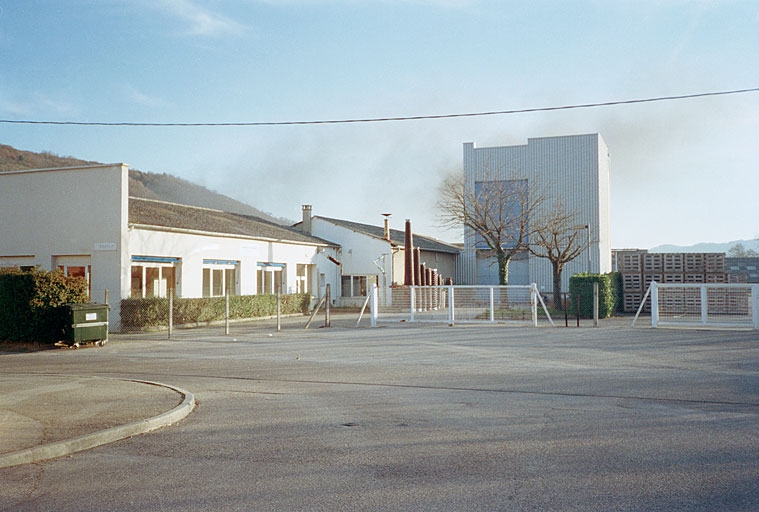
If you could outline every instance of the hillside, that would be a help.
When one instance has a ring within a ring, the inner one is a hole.
[[[165,173],[153,173],[129,169],[129,192],[131,196],[177,203],[220,210],[254,216],[280,224],[292,224],[290,220],[276,218],[251,206],[188,181]],[[16,170],[46,168],[66,167],[98,164],[98,162],[87,161],[68,156],[64,157],[48,152],[37,153],[17,149],[7,145],[0,144],[0,172]]]

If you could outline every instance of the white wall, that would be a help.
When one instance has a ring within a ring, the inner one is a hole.
[[[235,237],[205,235],[138,228],[129,228],[129,255],[181,258],[181,271],[179,277],[179,294],[183,297],[202,297],[202,279],[203,259],[210,259],[239,261],[239,294],[250,295],[257,293],[257,277],[258,263],[283,263],[287,265],[285,274],[287,280],[285,293],[296,293],[296,264],[314,264],[321,270],[317,270],[311,283],[311,293],[318,298],[322,295],[325,283],[330,283],[332,290],[339,282],[339,275],[322,271],[336,265],[328,261],[327,255],[336,256],[334,249],[322,246],[265,241]],[[130,290],[127,286],[122,292],[122,299],[129,296]],[[318,282],[320,271],[324,274],[325,282]]]
[[[51,271],[56,256],[80,256],[89,258],[91,266],[91,300],[103,303],[105,289],[110,291],[112,309],[118,309],[118,302],[124,277],[120,270],[126,258],[126,245],[122,235],[126,232],[127,214],[128,167],[124,164],[114,164],[56,169],[0,172],[0,204],[3,208],[0,223],[0,260],[17,261],[19,256],[29,256],[23,260]]]

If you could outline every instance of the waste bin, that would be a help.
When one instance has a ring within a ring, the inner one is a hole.
[[[67,317],[65,327],[65,341],[70,345],[77,345],[88,342],[94,342],[99,345],[103,344],[107,341],[108,335],[108,314],[109,308],[108,304],[90,303],[84,304],[65,304]]]

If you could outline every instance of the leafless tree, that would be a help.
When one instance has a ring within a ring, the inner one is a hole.
[[[513,176],[491,176],[475,183],[467,184],[463,172],[459,171],[448,175],[440,187],[438,205],[440,222],[445,226],[456,228],[464,227],[472,229],[476,235],[478,248],[485,246],[496,259],[498,266],[498,278],[501,285],[508,284],[508,269],[510,261],[518,252],[527,250],[530,232],[530,218],[542,201],[542,195],[524,179]]]
[[[562,309],[561,296],[561,275],[566,264],[575,259],[588,248],[588,239],[584,230],[587,226],[578,225],[576,212],[568,211],[561,201],[556,200],[543,212],[534,218],[529,250],[534,256],[548,259],[552,266],[553,276],[553,304],[558,309]]]

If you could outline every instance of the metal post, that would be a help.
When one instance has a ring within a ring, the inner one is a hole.
[[[530,288],[530,295],[531,315],[532,323],[533,327],[537,327],[538,318],[537,317],[537,303],[538,301],[537,296],[538,292],[536,284],[533,283]]]
[[[229,335],[229,296],[228,289],[225,295],[225,335]]]
[[[701,323],[705,325],[708,320],[708,298],[707,285],[703,284],[700,288],[701,312]]]
[[[279,291],[277,294],[276,315],[276,331],[279,332],[281,331],[281,294]]]
[[[455,322],[455,316],[454,293],[454,289],[453,285],[448,287],[449,301],[449,326],[453,326]]]
[[[578,293],[575,297],[576,305],[575,309],[576,311],[576,317],[577,327],[580,327],[580,296]]]
[[[371,289],[370,294],[370,324],[373,328],[377,326],[378,314],[378,287],[373,282]]]
[[[654,328],[658,327],[659,320],[658,295],[658,287],[657,282],[653,281],[650,286],[651,296],[651,315],[652,327]],[[645,297],[641,305],[641,310],[645,301]]]
[[[594,281],[593,286],[593,326],[598,328],[599,322],[599,283]]]
[[[753,329],[759,329],[759,285],[753,284],[751,287],[751,305],[753,324]]]
[[[494,316],[494,288],[492,285],[489,289],[489,294],[490,316],[490,322],[492,323],[495,321]]]
[[[173,290],[169,292],[169,300],[168,323],[168,339],[171,339],[171,336],[173,328],[173,294]]]
[[[415,286],[412,285],[410,288],[410,317],[409,321],[413,322],[415,321],[414,317],[415,309]]]
[[[326,285],[326,290],[325,295],[326,299],[325,304],[325,327],[331,327],[330,309],[331,301],[331,292],[330,285],[328,282]]]

